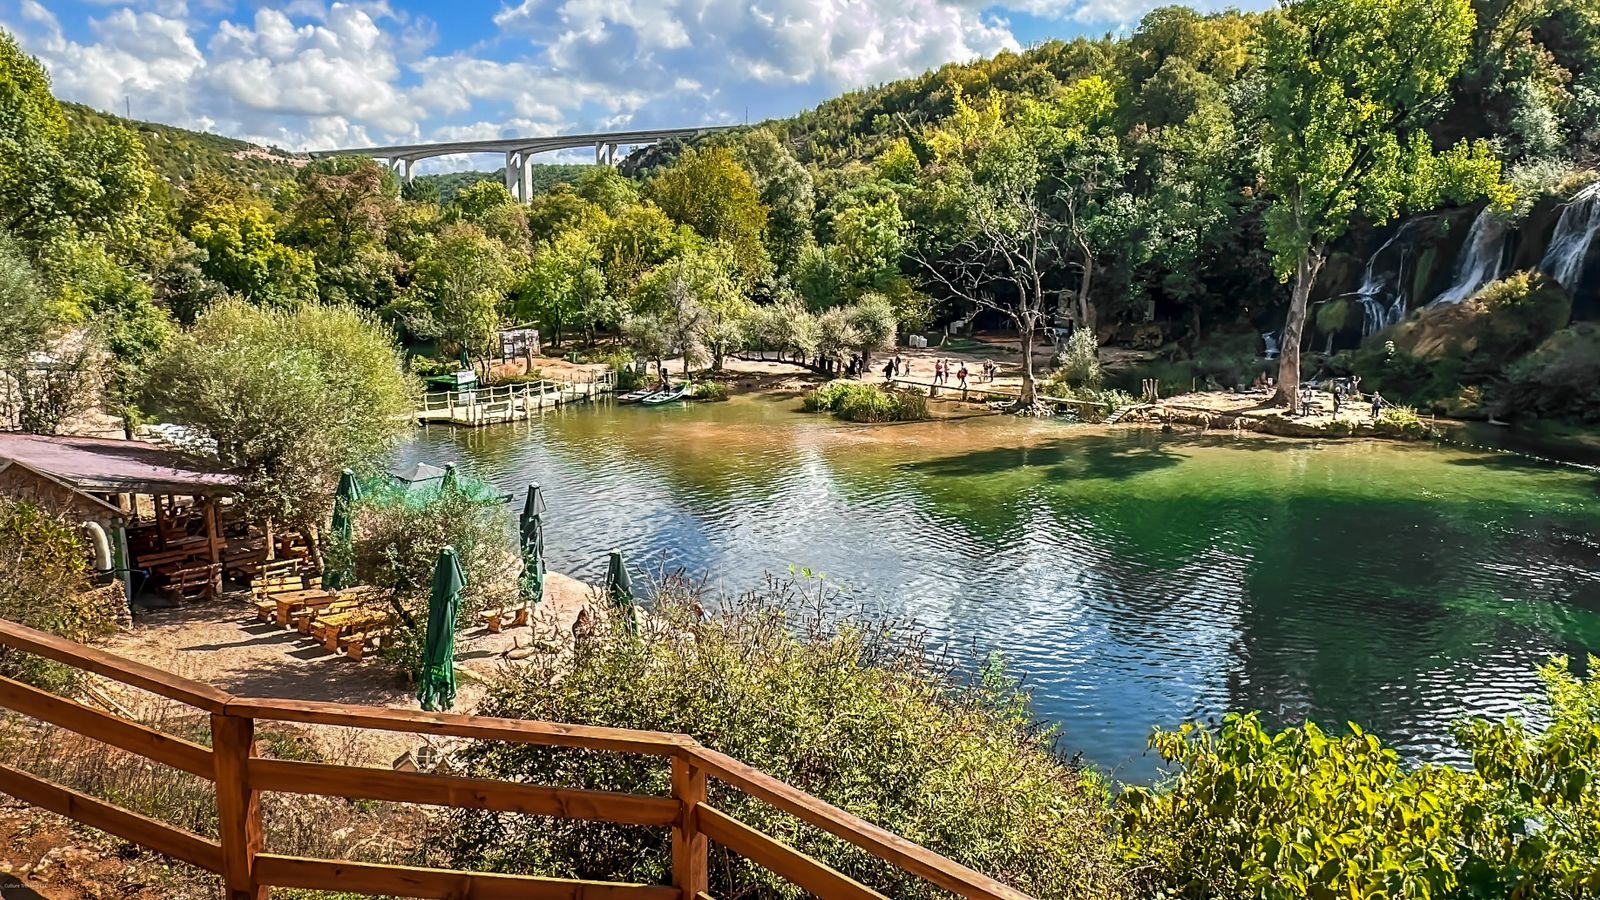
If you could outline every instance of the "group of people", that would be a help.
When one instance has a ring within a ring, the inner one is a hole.
[[[948,386],[954,381],[957,386],[963,389],[968,387],[970,373],[966,363],[941,358],[935,361],[933,381],[934,386]],[[886,382],[911,375],[912,361],[897,354],[886,362],[882,370]],[[980,377],[982,382],[994,382],[998,367],[987,359],[980,364]]]

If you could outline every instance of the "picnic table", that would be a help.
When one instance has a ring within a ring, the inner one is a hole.
[[[333,601],[336,597],[333,592],[320,588],[307,588],[301,590],[278,593],[265,598],[264,602],[269,601],[273,604],[273,618],[280,627],[287,627],[290,623],[291,613],[322,600]]]

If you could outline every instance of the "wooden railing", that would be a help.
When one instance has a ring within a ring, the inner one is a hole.
[[[279,699],[240,698],[194,681],[0,619],[0,645],[50,659],[192,707],[210,717],[212,747],[206,747],[9,679],[0,678],[0,706],[214,782],[220,840],[213,841],[0,763],[0,792],[221,876],[228,900],[261,900],[272,886],[444,900],[620,898],[683,900],[708,896],[708,851],[713,842],[821,898],[880,898],[884,895],[707,804],[708,779],[716,779],[958,896],[986,900],[1030,900],[1026,895],[679,734]],[[277,855],[264,848],[260,797],[266,791],[510,812],[671,829],[672,885],[629,884],[434,869]],[[545,786],[478,778],[263,758],[254,754],[257,721],[311,724],[639,754],[661,758],[671,766],[671,795],[657,796]]]

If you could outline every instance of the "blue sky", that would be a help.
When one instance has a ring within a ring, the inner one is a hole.
[[[496,3],[419,0],[253,2],[241,0],[0,0],[0,23],[50,70],[58,96],[120,113],[129,105],[134,116],[301,150],[393,143],[731,123],[790,115],[843,91],[915,74],[949,61],[970,59],[1052,38],[1126,30],[1156,3],[1145,0],[846,0],[506,0]],[[433,168],[493,168],[495,160],[447,158],[430,163]]]

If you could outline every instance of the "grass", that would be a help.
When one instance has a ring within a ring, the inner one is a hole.
[[[809,393],[803,398],[802,409],[809,412],[830,412],[837,418],[847,421],[862,423],[876,423],[925,420],[929,417],[927,398],[919,392],[896,391],[848,381],[835,381],[824,385]]]

